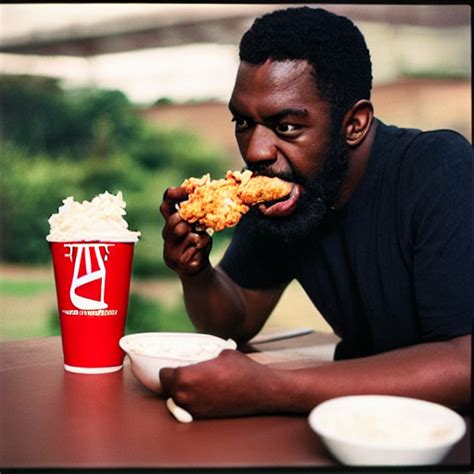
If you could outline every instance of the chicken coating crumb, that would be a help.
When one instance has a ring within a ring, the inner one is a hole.
[[[254,205],[259,203],[277,200],[287,196],[292,191],[292,184],[277,178],[271,178],[264,176],[257,176],[252,178],[245,183],[240,185],[240,192],[239,194],[244,203],[250,205]]]
[[[181,185],[189,195],[187,200],[180,203],[178,210],[180,216],[189,223],[197,223],[197,230],[206,230],[210,235],[214,231],[219,231],[236,225],[251,206],[260,203],[280,199],[288,195],[291,191],[293,185],[278,178],[271,178],[264,176],[252,177],[252,172],[248,170],[241,172],[228,170],[225,179],[211,180],[210,175],[206,174],[200,178],[188,178]]]

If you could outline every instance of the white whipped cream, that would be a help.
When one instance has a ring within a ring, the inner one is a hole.
[[[63,205],[59,207],[58,213],[51,215],[48,221],[50,225],[50,231],[45,240],[52,242],[101,241],[128,242],[137,242],[141,234],[140,232],[128,230],[128,224],[123,217],[126,213],[125,209],[126,205],[120,190],[116,195],[111,194],[106,192],[95,197],[90,201],[77,202],[70,196],[63,200]]]

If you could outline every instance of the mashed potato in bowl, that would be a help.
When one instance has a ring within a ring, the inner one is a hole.
[[[151,332],[149,333],[141,333],[124,336],[120,341],[120,346],[127,354],[130,360],[132,373],[141,383],[154,392],[161,394],[161,386],[159,378],[159,371],[164,367],[180,367],[212,359],[218,356],[222,350],[230,349],[234,351],[238,345],[231,339],[225,340],[208,334],[194,333]]]
[[[338,460],[347,465],[418,465],[435,464],[441,461],[456,442],[460,440],[466,431],[465,423],[461,416],[447,407],[426,401],[405,397],[382,395],[356,395],[336,398],[322,403],[313,409],[308,420],[311,428],[318,434],[325,445]]]

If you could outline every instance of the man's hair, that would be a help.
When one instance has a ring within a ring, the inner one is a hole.
[[[293,7],[283,10],[278,10],[257,18],[241,39],[239,52],[240,60],[253,64],[262,64],[268,59],[277,61],[292,60],[306,60],[313,68],[313,73],[318,91],[322,99],[326,100],[331,104],[334,118],[342,118],[342,114],[356,102],[361,99],[370,99],[372,79],[370,54],[362,34],[352,21],[345,17],[337,15],[320,8]]]

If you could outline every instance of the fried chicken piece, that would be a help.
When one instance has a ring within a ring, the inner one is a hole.
[[[242,216],[249,210],[249,206],[264,202],[280,199],[291,193],[292,185],[278,178],[271,178],[263,176],[252,177],[252,172],[247,170],[243,172],[233,171],[227,171],[225,179],[211,180],[210,175],[207,174],[200,178],[188,178],[181,185],[189,195],[187,200],[180,203],[178,211],[181,217],[188,222],[197,224],[197,229],[205,229],[210,235],[214,231],[219,231],[237,224]]]
[[[197,223],[199,228],[220,231],[227,227],[235,226],[243,215],[250,209],[243,202],[239,196],[239,186],[240,180],[238,175],[228,172],[225,179],[211,180],[209,175],[204,175],[201,179],[193,178],[186,179],[181,186],[189,193],[188,200],[179,204],[179,214],[185,220],[191,223]]]
[[[254,205],[259,203],[273,201],[281,199],[286,196],[289,195],[292,189],[292,184],[286,181],[284,181],[278,178],[272,178],[265,176],[255,176],[247,181],[246,183],[240,185],[240,192],[239,194],[243,202],[248,205]]]

